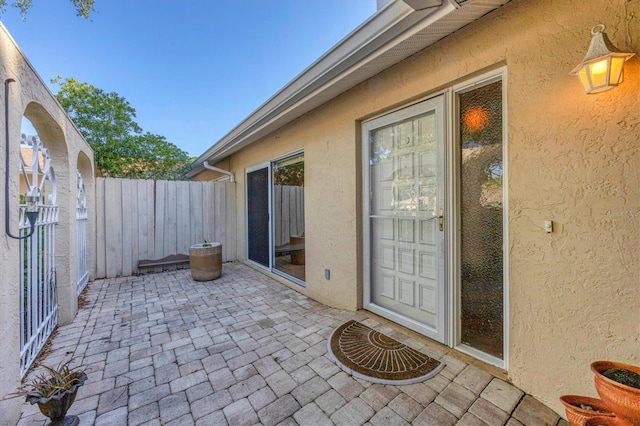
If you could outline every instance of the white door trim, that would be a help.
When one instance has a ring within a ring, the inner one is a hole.
[[[444,106],[445,158],[445,177],[446,181],[445,200],[445,287],[443,292],[444,316],[445,325],[443,344],[508,371],[509,364],[510,319],[509,294],[509,243],[508,160],[507,67],[503,66],[455,85],[427,100],[442,96]],[[456,94],[496,81],[502,81],[503,141],[503,307],[503,359],[497,358],[460,343],[460,277],[459,273],[460,247],[459,235],[460,225],[459,215],[450,213],[459,211],[460,201],[458,197],[460,181],[459,172],[458,108],[455,98]],[[370,119],[362,123],[363,213],[363,308],[385,317],[389,316],[389,311],[371,303],[370,274],[371,265],[370,252],[371,237],[369,229],[370,215],[369,143],[368,136],[370,130],[394,122],[398,118],[391,116],[400,111],[407,111],[408,115],[417,115],[420,110],[419,105],[426,100],[421,100],[414,104]],[[424,334],[416,322],[407,318],[394,320],[394,321],[410,329]]]

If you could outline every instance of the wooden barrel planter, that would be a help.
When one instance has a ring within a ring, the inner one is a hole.
[[[221,243],[215,242],[209,243],[195,244],[190,247],[189,252],[190,269],[192,277],[195,281],[210,281],[218,278],[221,276],[222,264],[222,252]]]

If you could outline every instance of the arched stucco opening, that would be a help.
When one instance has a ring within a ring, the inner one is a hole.
[[[45,148],[49,150],[52,165],[56,174],[57,195],[57,203],[59,210],[59,218],[56,227],[55,239],[56,261],[55,270],[59,315],[59,323],[63,325],[69,323],[77,313],[77,295],[75,287],[76,260],[75,255],[75,203],[71,206],[70,197],[64,195],[75,192],[76,182],[76,171],[71,169],[69,159],[69,152],[64,131],[48,111],[39,103],[33,101],[28,103],[23,115],[31,122]]]
[[[95,175],[94,166],[91,160],[84,151],[79,151],[77,159],[77,169],[81,175],[83,180],[85,192],[87,213],[87,230],[86,234],[87,256],[87,266],[89,270],[89,280],[93,279],[95,272],[95,248],[96,244],[95,237],[96,216],[95,207]]]

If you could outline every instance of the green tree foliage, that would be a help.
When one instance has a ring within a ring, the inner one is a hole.
[[[187,153],[168,141],[162,136],[144,132],[135,121],[136,112],[126,99],[114,92],[108,93],[85,82],[80,82],[72,78],[57,77],[51,81],[61,86],[56,96],[58,100],[94,151],[94,156],[97,169],[102,176],[147,179],[185,180],[191,162]]]
[[[95,12],[94,5],[95,0],[71,0],[77,12],[77,16],[85,18],[89,18],[91,13]],[[27,11],[32,7],[33,0],[14,0],[10,6],[19,8],[21,13],[22,19],[25,19]],[[7,4],[7,0],[0,0],[0,13],[4,11]]]
[[[305,162],[301,161],[296,163],[287,165],[283,167],[275,167],[273,172],[274,176],[274,183],[277,185],[304,186],[304,163]]]

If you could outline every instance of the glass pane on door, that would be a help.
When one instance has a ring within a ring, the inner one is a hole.
[[[304,158],[301,154],[272,163],[273,177],[273,197],[274,231],[273,245],[274,255],[274,269],[305,282],[305,239],[304,206]]]
[[[269,182],[268,167],[264,168],[247,173],[247,229],[248,259],[258,263],[269,268]]]
[[[461,343],[503,360],[503,175],[502,82],[499,81],[459,94],[461,157],[460,172],[461,188],[460,192],[461,202]]]

